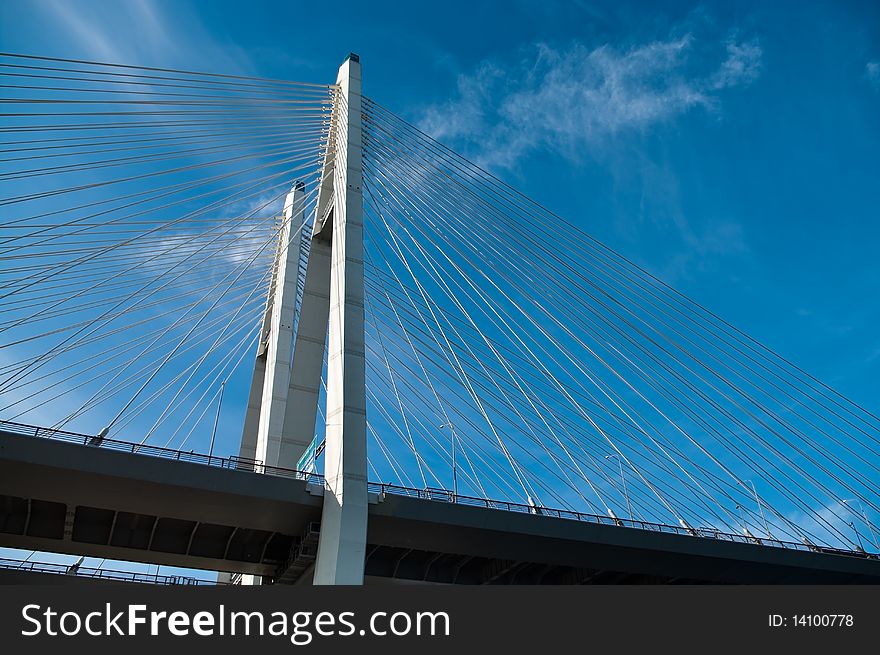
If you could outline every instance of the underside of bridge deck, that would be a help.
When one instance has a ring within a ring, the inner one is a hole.
[[[13,547],[210,570],[263,575],[268,583],[310,583],[320,531],[322,490],[303,480],[202,465],[0,432],[0,545]],[[880,583],[880,559],[792,549],[658,532],[386,494],[370,498],[365,577],[368,583],[388,581],[452,584],[739,583]]]

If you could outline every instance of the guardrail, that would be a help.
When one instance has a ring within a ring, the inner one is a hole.
[[[456,494],[447,489],[429,488],[419,489],[390,484],[370,482],[367,489],[373,493],[398,495],[428,500],[558,518],[618,527],[705,538],[740,543],[880,560],[880,554],[835,548],[777,539],[742,535],[704,527],[687,527],[584,513],[571,510],[550,508]],[[5,421],[0,421],[0,432],[43,438],[120,451],[133,454],[157,457],[235,470],[241,470],[303,480],[323,487],[324,479],[321,474],[265,465],[260,461],[232,456],[221,457],[158,447]]]
[[[434,488],[418,489],[383,483],[369,483],[369,489],[375,493],[387,493],[429,500],[550,517],[649,531],[699,537],[748,544],[841,555],[873,559],[880,559],[880,555],[858,551],[847,550],[763,537],[752,537],[705,527],[687,528],[681,526],[584,513],[571,510],[529,505],[507,501],[460,495],[446,489]]]
[[[267,466],[260,460],[233,456],[223,457],[117,440],[50,428],[29,425],[7,421],[0,421],[0,431],[25,436],[36,437],[140,455],[193,463],[233,470],[241,470],[284,477],[302,479],[317,476],[321,482],[324,478],[316,474],[281,467]]]
[[[120,582],[178,586],[195,586],[208,585],[215,586],[221,583],[215,581],[177,575],[162,575],[89,567],[23,560],[0,558],[0,569],[22,571],[60,575],[68,575]]]

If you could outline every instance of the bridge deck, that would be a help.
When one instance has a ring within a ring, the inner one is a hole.
[[[322,501],[319,476],[259,474],[215,457],[222,465],[146,456],[147,450],[136,452],[29,436],[18,430],[0,429],[0,545],[158,564],[263,575],[286,582],[309,582]],[[706,582],[733,583],[880,583],[880,558],[841,551],[814,550],[795,544],[760,545],[741,539],[695,536],[674,528],[664,531],[597,522],[427,499],[422,492],[374,485],[370,508],[366,570],[368,582],[392,579],[445,583]]]

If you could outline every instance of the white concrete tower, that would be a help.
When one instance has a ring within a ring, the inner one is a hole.
[[[297,181],[286,197],[273,265],[275,269],[268,295],[253,373],[239,455],[249,460],[257,460],[268,466],[286,467],[297,446],[284,435],[283,428],[288,398],[288,388],[291,369],[290,364],[303,224],[305,220],[305,192],[303,183]],[[261,580],[258,576],[243,575],[241,584],[250,585],[260,584]],[[220,575],[220,581],[227,580],[228,576]]]
[[[363,186],[361,108],[361,66],[357,55],[351,54],[340,68],[337,80],[338,88],[336,134],[333,182],[332,240],[327,365],[326,443],[324,453],[324,472],[326,483],[314,584],[363,584],[367,521],[367,487],[364,312]]]
[[[258,460],[269,466],[290,467],[295,448],[284,435],[283,429],[288,399],[288,389],[291,372],[291,361],[302,229],[305,218],[305,193],[303,183],[297,182],[286,197],[274,263],[275,269],[268,299],[252,382],[240,452],[240,456]]]

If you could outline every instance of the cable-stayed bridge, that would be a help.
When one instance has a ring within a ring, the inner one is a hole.
[[[359,57],[345,59],[335,84],[316,84],[7,54],[0,54],[3,100],[0,170],[0,546],[227,572],[244,583],[355,583],[385,580],[461,583],[706,582],[877,582],[880,578],[877,532],[880,419],[704,308],[362,94]]]

